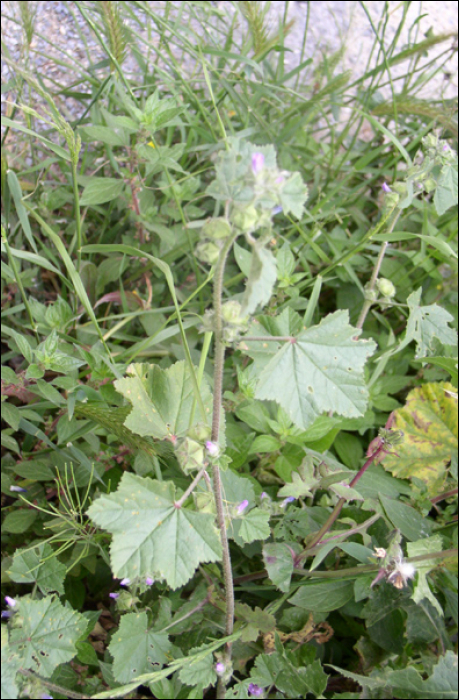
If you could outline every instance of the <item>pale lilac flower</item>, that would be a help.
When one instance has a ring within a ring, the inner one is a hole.
[[[239,505],[237,508],[237,511],[240,516],[244,511],[245,511],[249,504],[249,501],[247,500],[243,500]]]
[[[275,180],[276,184],[281,184],[283,183],[285,179],[283,175],[281,173]]]
[[[15,599],[8,596],[5,596],[4,599],[7,605],[11,607],[15,607],[17,603],[17,602]]]
[[[15,485],[11,485],[8,489],[12,492],[27,492],[27,489]]]
[[[8,610],[4,610],[6,611],[1,611],[1,619],[13,617],[12,616],[14,612],[15,611]]]
[[[255,175],[259,174],[263,168],[264,164],[265,158],[263,154],[259,152],[257,152],[252,155],[252,170]]]
[[[282,212],[283,210],[282,206],[278,205],[273,208],[271,213],[272,213],[273,217],[274,216]]]
[[[262,500],[266,498],[269,498],[269,495],[265,492],[263,491],[260,496],[260,500]]]
[[[282,506],[280,507],[285,507],[290,503],[296,500],[293,496],[288,496],[290,497],[285,498],[280,505]]]
[[[263,694],[263,688],[262,688],[256,684],[252,683],[250,683],[248,687],[248,691],[251,696],[256,697],[261,697]]]
[[[448,144],[444,144],[443,147],[443,151],[445,152],[450,150],[450,148]]]
[[[53,697],[50,695],[46,693],[44,693],[41,695],[41,699],[44,700],[53,700]]]
[[[207,441],[206,444],[206,449],[209,455],[213,457],[218,457],[219,453],[219,445],[211,441]]]
[[[385,182],[384,181],[382,185],[382,189],[385,193],[389,193],[393,191],[392,190],[389,185]]]
[[[110,594],[109,592],[109,597],[113,599],[117,599],[118,598],[120,594],[116,592],[111,592]]]
[[[124,578],[120,581],[120,585],[123,586],[129,586],[131,584],[131,580],[128,578]]]
[[[215,670],[218,676],[219,675],[223,675],[223,674],[225,671],[225,666],[222,662],[218,662],[215,666]]]
[[[153,585],[154,581],[155,580],[151,577],[146,577],[145,582],[146,585],[149,586]]]

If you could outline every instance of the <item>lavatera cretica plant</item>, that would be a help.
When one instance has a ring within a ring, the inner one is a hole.
[[[252,483],[229,468],[231,460],[225,451],[225,419],[222,401],[225,349],[234,342],[252,361],[257,379],[254,398],[276,402],[296,428],[303,431],[321,415],[333,412],[353,419],[365,413],[368,397],[363,375],[365,360],[376,350],[374,342],[359,340],[360,330],[349,326],[347,311],[338,311],[324,318],[318,326],[307,328],[301,316],[288,308],[277,316],[253,316],[270,301],[277,278],[276,259],[270,244],[273,237],[273,218],[279,214],[301,218],[308,192],[300,174],[279,169],[273,146],[258,146],[233,138],[215,162],[215,178],[206,193],[217,201],[216,216],[205,221],[196,254],[201,262],[213,268],[213,306],[203,317],[201,330],[214,337],[214,372],[212,389],[202,368],[194,368],[189,355],[164,370],[157,365],[131,364],[126,377],[116,380],[115,387],[133,407],[124,425],[138,435],[168,442],[189,484],[180,490],[173,481],[160,481],[125,472],[116,492],[94,500],[87,513],[96,524],[112,533],[111,564],[114,578],[130,580],[133,586],[142,586],[145,580],[165,581],[172,590],[187,584],[200,564],[222,561],[226,642],[215,677],[218,697],[225,697],[225,687],[231,676],[231,650],[235,604],[228,538],[233,538],[240,546],[270,537],[269,517],[283,512],[298,497],[291,494],[280,503],[256,501]],[[225,264],[238,237],[252,258],[244,292],[236,298],[224,299]]]

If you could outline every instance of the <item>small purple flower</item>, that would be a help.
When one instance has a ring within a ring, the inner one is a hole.
[[[1,611],[1,619],[13,617],[12,616],[14,612],[15,611],[8,610],[4,610],[6,611]]]
[[[389,185],[385,182],[383,182],[382,186],[382,190],[386,193],[391,193],[392,191],[392,190]]]
[[[237,513],[240,515],[245,511],[249,504],[249,501],[247,500],[243,500],[239,505],[237,508]]]
[[[53,700],[53,697],[50,695],[46,693],[44,693],[41,695],[41,699],[44,700]]]
[[[27,492],[27,489],[21,487],[16,485],[11,485],[9,489],[12,492]]]
[[[269,495],[265,492],[263,491],[260,496],[260,500],[262,500],[266,498],[269,498]]]
[[[154,582],[154,579],[151,577],[146,577],[145,582],[146,585],[148,586],[152,586]]]
[[[251,696],[254,697],[262,697],[263,693],[263,688],[262,688],[256,684],[252,683],[250,683],[248,687],[248,691]]]
[[[109,592],[109,597],[113,599],[117,599],[118,598],[120,594],[116,592],[111,592],[110,594]]]
[[[219,453],[219,445],[211,441],[207,441],[206,444],[206,449],[209,455],[213,457],[218,457]]]
[[[11,607],[15,607],[17,603],[17,602],[15,599],[8,596],[5,596],[4,599],[7,605]]]
[[[129,586],[131,584],[131,580],[128,578],[124,578],[120,581],[120,585],[123,586]]]
[[[448,144],[444,144],[442,149],[445,153],[446,152],[450,150],[450,146]]]
[[[259,152],[257,152],[252,155],[252,170],[255,175],[259,174],[263,168],[264,166],[265,158],[263,154]]]
[[[285,507],[290,503],[296,500],[293,496],[289,496],[284,499],[280,505],[282,506],[280,507]]]
[[[280,206],[275,206],[272,210],[272,215],[274,216],[282,212],[283,210],[282,206],[278,205]]]
[[[215,670],[217,674],[218,675],[220,676],[224,674],[225,670],[225,666],[222,662],[218,662],[215,666]]]

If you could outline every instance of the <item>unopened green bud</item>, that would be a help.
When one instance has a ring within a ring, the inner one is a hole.
[[[210,241],[201,241],[198,245],[195,251],[196,255],[201,262],[212,265],[218,261],[220,253],[220,248],[214,243]]]
[[[259,221],[259,214],[256,208],[252,205],[237,210],[232,213],[232,219],[233,223],[236,227],[242,231],[246,232],[254,229],[257,225]]]
[[[198,442],[192,439],[187,437],[179,445],[175,453],[180,465],[185,473],[203,468],[205,460],[205,455],[204,446]]]
[[[428,178],[424,183],[424,187],[427,193],[429,193],[435,190],[437,186],[437,185],[436,181],[432,178]]]
[[[378,295],[376,290],[371,288],[367,285],[364,289],[365,289],[365,299],[370,302],[372,302],[376,301]]]
[[[385,196],[385,204],[387,208],[391,208],[396,206],[399,203],[400,197],[399,193],[393,192]]]
[[[240,325],[241,321],[245,321],[245,319],[241,319],[240,312],[241,314],[241,305],[238,301],[231,300],[223,304],[221,313],[224,321],[232,325]]]
[[[193,493],[196,507],[200,512],[212,513],[216,512],[214,497],[212,492],[204,491],[206,492],[196,491]]]
[[[204,444],[208,440],[209,440],[211,435],[211,431],[210,427],[202,423],[198,423],[198,424],[192,427],[189,431],[188,436],[192,439]]]
[[[202,229],[202,233],[206,238],[218,240],[219,239],[224,239],[231,235],[232,229],[228,221],[222,217],[217,218],[212,218],[208,220],[204,225]]]
[[[381,294],[385,297],[390,298],[394,296],[396,292],[396,288],[391,281],[385,278],[381,278],[377,280],[377,286]]]

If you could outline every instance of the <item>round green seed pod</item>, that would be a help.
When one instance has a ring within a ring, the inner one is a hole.
[[[229,324],[234,325],[239,325],[242,320],[240,316],[241,310],[241,305],[238,301],[231,300],[223,304],[221,312],[224,321]]]
[[[188,437],[181,442],[175,453],[181,467],[185,473],[189,473],[191,471],[199,470],[204,466],[205,456],[204,446],[198,442]]]
[[[244,232],[252,230],[256,227],[259,221],[259,214],[256,208],[252,205],[239,209],[235,210],[232,214],[231,218],[234,225],[239,229]]]
[[[220,249],[217,244],[216,244],[211,241],[201,241],[195,250],[195,254],[201,262],[212,265],[218,261],[220,253]]]
[[[188,437],[201,443],[205,444],[206,441],[210,440],[211,434],[211,428],[203,423],[198,423],[189,430]]]
[[[207,220],[202,229],[202,233],[206,238],[216,240],[224,239],[231,235],[232,229],[229,223],[226,219],[222,217],[216,218],[211,218]]]
[[[389,298],[393,297],[396,293],[396,289],[392,282],[385,278],[381,278],[377,280],[377,286],[380,292],[384,297]]]

